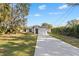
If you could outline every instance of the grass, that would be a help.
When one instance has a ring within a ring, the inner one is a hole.
[[[0,38],[0,55],[3,56],[33,56],[34,54],[36,43],[36,36],[29,34],[31,35],[27,34],[12,34],[8,35],[1,35]]]
[[[50,35],[61,40],[74,46],[79,48],[79,39],[77,38],[72,37],[68,36],[65,36],[60,34],[50,33]]]

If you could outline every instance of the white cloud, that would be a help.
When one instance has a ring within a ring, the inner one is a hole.
[[[47,14],[51,15],[55,15],[62,14],[64,13],[56,12],[51,12]]]
[[[39,14],[34,14],[34,16],[42,16]]]
[[[45,10],[46,9],[46,5],[40,5],[38,8],[41,10]]]
[[[65,5],[60,6],[57,8],[61,10],[67,8],[68,6],[66,3]]]

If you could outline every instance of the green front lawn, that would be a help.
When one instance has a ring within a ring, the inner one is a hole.
[[[50,35],[61,40],[74,46],[79,48],[79,39],[77,38],[72,37],[68,36],[61,35],[61,34],[49,33]]]
[[[11,35],[7,34],[9,35],[1,35],[0,38],[0,55],[3,56],[33,56],[34,54],[36,43],[36,36],[27,34],[15,34],[17,35],[13,34],[14,35],[10,34]]]

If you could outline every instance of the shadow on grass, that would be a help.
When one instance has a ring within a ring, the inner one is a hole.
[[[15,40],[11,40],[9,41],[8,39],[8,42],[4,44],[1,44],[0,47],[0,49],[1,47],[3,51],[0,51],[0,55],[5,56],[33,56],[34,54],[35,47],[36,43],[36,38],[31,36],[23,36],[19,37],[12,37],[16,39]],[[23,40],[23,42],[18,42],[20,43],[13,42],[16,41],[20,41],[18,40]]]

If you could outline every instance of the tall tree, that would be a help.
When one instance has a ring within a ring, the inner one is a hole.
[[[0,6],[0,32],[7,26],[6,23],[6,22],[10,20],[10,13],[11,9],[9,4],[7,3],[1,3]]]
[[[13,8],[12,12],[13,10],[12,16],[13,14],[12,19],[12,23],[11,21],[12,26],[10,27],[14,26],[12,27],[18,27],[22,29],[24,28],[25,24],[25,23],[27,20],[26,16],[28,15],[29,9],[30,4],[24,3],[25,4],[20,3],[18,4],[12,5],[12,10]]]
[[[11,11],[10,6],[10,5],[6,3],[2,3],[1,5],[0,3],[0,23],[2,21],[9,20],[10,14],[10,9]]]
[[[6,33],[8,31],[12,31],[17,29],[18,28],[24,29],[23,28],[25,25],[25,21],[27,20],[26,16],[28,15],[29,9],[30,4],[24,3],[23,4],[21,3],[17,4],[19,3],[12,4],[4,3],[6,4],[2,3],[4,4],[0,4],[0,24],[2,24],[2,28],[6,28]]]

